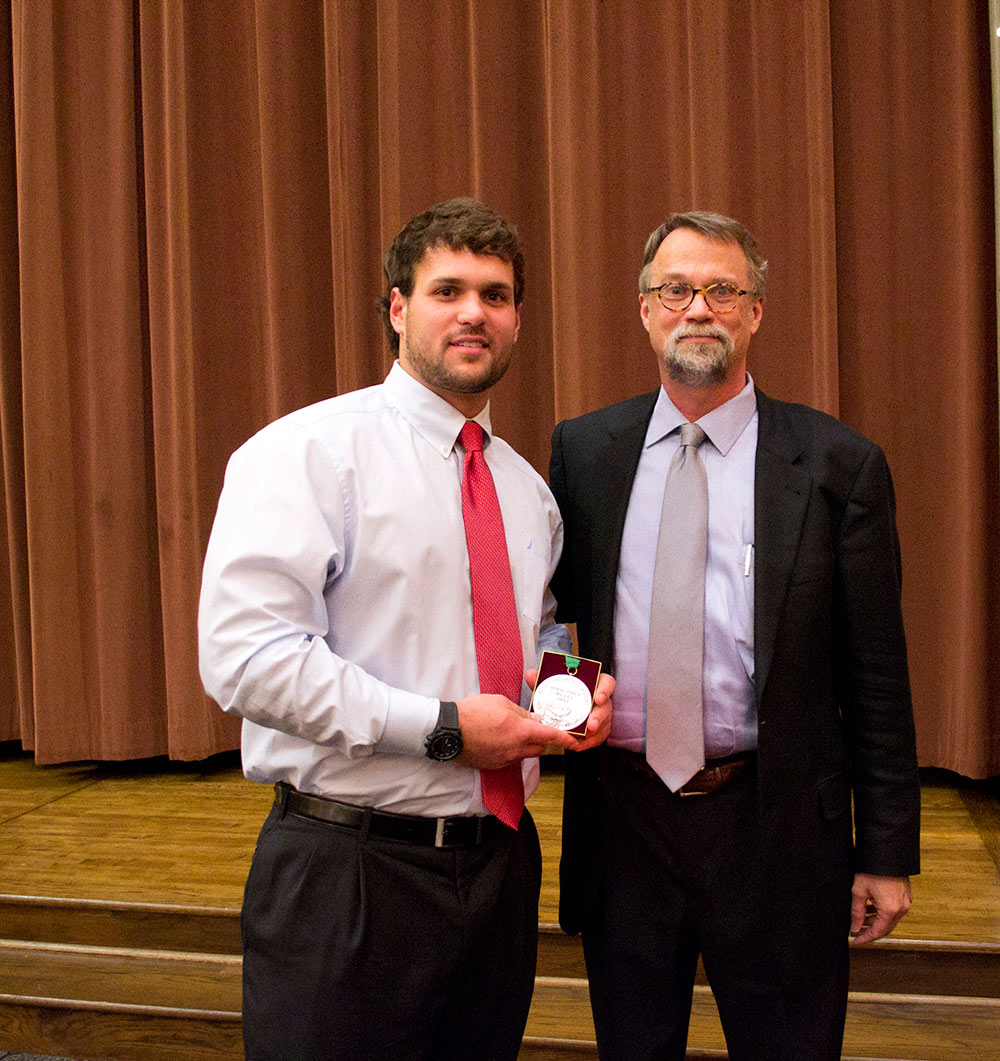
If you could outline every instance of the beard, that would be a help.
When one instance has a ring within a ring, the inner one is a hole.
[[[447,363],[444,355],[434,356],[429,345],[418,340],[406,344],[407,359],[422,380],[432,388],[458,394],[476,394],[486,392],[502,379],[508,369],[512,356],[513,344],[498,346],[491,342],[489,348],[493,355],[489,360],[480,365],[475,373],[459,372]]]
[[[661,355],[661,361],[670,379],[684,386],[701,387],[719,384],[726,380],[734,359],[735,346],[731,334],[720,325],[711,324],[695,325],[682,325],[675,328],[668,337]],[[711,343],[685,344],[682,340],[688,336],[708,336],[717,341]]]

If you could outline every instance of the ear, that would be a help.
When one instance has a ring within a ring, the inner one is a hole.
[[[407,301],[405,296],[400,293],[398,287],[394,287],[390,293],[389,312],[389,316],[390,322],[395,332],[400,335],[405,334]]]
[[[649,319],[650,309],[649,304],[644,294],[640,293],[639,296],[640,316],[644,327],[648,333],[650,328]]]
[[[519,333],[521,324],[520,309],[518,306],[515,311],[515,318],[514,341],[516,343]]]
[[[751,334],[755,334],[759,327],[762,319],[763,311],[763,300],[759,298],[752,304],[751,313],[750,330]]]

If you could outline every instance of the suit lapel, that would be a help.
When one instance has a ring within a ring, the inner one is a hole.
[[[776,635],[783,612],[790,579],[796,562],[799,542],[809,498],[810,476],[797,462],[804,449],[804,442],[783,424],[779,426],[780,408],[758,390],[758,441],[755,468],[755,551],[754,620],[756,701],[760,704],[773,657]]]

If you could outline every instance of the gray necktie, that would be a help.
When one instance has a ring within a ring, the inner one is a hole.
[[[700,426],[687,422],[681,426],[681,444],[672,461],[666,480],[657,546],[652,597],[647,678],[646,759],[671,790],[676,791],[705,764],[702,709],[705,579],[707,544],[708,497],[705,469],[696,449],[707,436]]]

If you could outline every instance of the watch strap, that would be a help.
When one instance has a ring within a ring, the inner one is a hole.
[[[437,724],[437,728],[459,729],[459,718],[457,704],[456,702],[446,701],[441,700],[440,703],[439,715]]]

